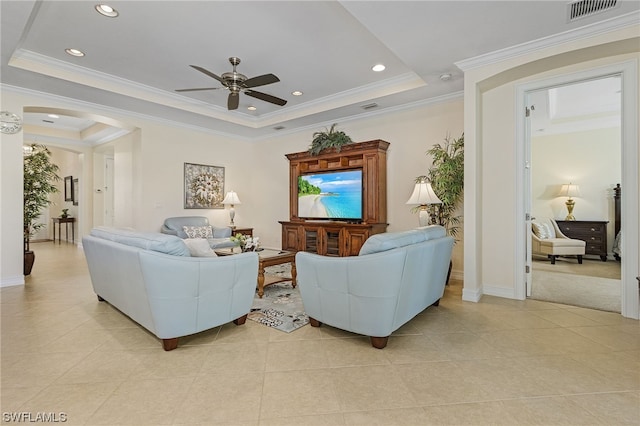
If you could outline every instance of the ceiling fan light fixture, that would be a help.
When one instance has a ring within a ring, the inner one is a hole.
[[[250,111],[255,111],[258,109],[255,106],[251,105],[252,106],[248,106],[247,109]]]
[[[97,4],[95,7],[96,11],[102,15],[107,17],[114,18],[118,16],[119,16],[119,12],[117,10],[106,4]]]
[[[78,49],[72,48],[68,48],[64,51],[68,54],[72,56],[78,57],[82,57],[85,56],[85,53]]]
[[[385,65],[381,64],[377,64],[373,66],[372,69],[375,72],[380,72],[385,70],[386,69]]]
[[[304,92],[297,90],[290,93],[294,96],[302,96]]]

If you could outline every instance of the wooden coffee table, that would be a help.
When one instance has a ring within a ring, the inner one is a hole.
[[[264,294],[264,287],[275,283],[292,280],[292,286],[295,288],[297,284],[297,273],[295,263],[295,252],[280,250],[268,249],[264,249],[257,252],[259,256],[259,261],[257,282],[258,290],[258,295],[261,299]],[[264,269],[267,267],[286,263],[291,263],[291,279],[287,278],[269,275],[265,278]],[[220,256],[226,256],[241,253],[236,249],[222,249],[216,250],[216,254]]]

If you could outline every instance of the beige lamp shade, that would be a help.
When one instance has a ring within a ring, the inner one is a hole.
[[[225,205],[232,205],[241,204],[241,202],[236,192],[229,190],[226,194],[222,202]]]
[[[423,205],[438,204],[442,204],[442,202],[437,196],[433,190],[431,184],[427,182],[419,182],[415,184],[414,190],[410,198],[405,204],[412,205]]]
[[[579,186],[571,183],[567,184],[563,184],[560,189],[559,196],[565,196],[570,198],[575,197],[580,197],[580,191]]]

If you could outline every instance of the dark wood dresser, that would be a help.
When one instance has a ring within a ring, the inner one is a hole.
[[[590,255],[599,255],[602,261],[607,261],[607,227],[608,221],[587,221],[577,220],[573,221],[557,220],[556,221],[562,233],[570,238],[584,240],[586,244],[585,254]]]

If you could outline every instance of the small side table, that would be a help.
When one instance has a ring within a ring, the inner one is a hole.
[[[237,227],[232,230],[232,235],[236,235],[238,233],[242,234],[249,237],[253,237],[253,228],[251,227]]]
[[[58,226],[58,239],[59,245],[61,242],[61,224],[64,223],[66,230],[66,240],[68,243],[69,231],[69,225],[71,225],[72,242],[75,242],[75,223],[76,219],[72,217],[63,218],[59,217],[57,218],[53,218],[53,241],[55,244],[56,238],[56,223]]]

